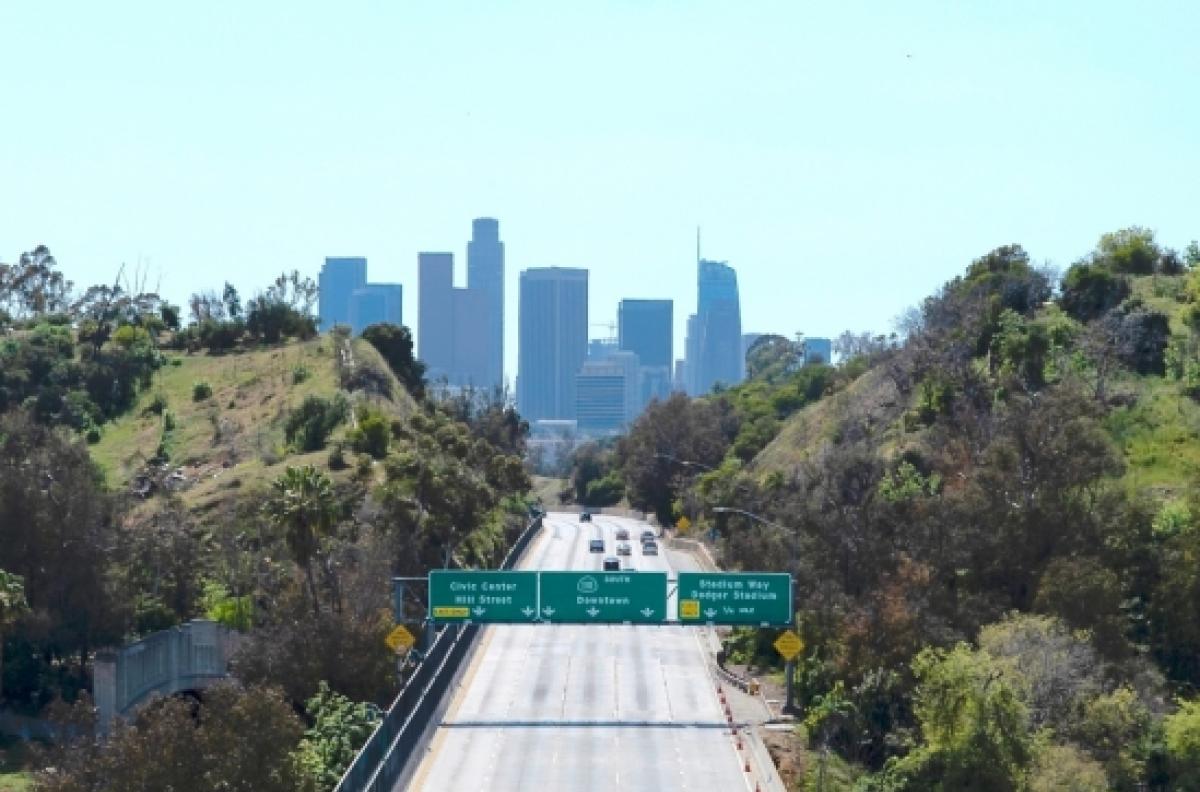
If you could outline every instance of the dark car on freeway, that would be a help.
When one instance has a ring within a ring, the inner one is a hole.
[[[604,552],[605,548],[603,539],[592,539],[589,543],[589,552]]]
[[[621,567],[619,559],[614,557],[606,557],[603,562],[603,571],[620,571]]]
[[[580,512],[579,521],[582,522],[592,522],[592,517],[591,513],[587,511]]]

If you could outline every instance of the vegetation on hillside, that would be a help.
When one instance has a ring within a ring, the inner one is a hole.
[[[66,743],[43,760],[57,769],[39,778],[39,788],[58,790],[199,788],[330,789],[373,724],[377,706],[387,704],[397,684],[395,659],[382,640],[391,627],[390,575],[423,574],[433,565],[495,565],[526,522],[529,482],[522,461],[528,427],[508,404],[476,393],[441,400],[429,397],[407,328],[377,324],[355,339],[341,328],[317,337],[312,314],[316,286],[296,273],[283,275],[245,303],[232,285],[190,299],[190,324],[181,326],[179,309],[128,284],[89,288],[80,297],[45,247],[0,268],[0,698],[4,707],[86,727],[93,652],[201,616],[245,633],[233,665],[239,684],[207,695],[199,709],[183,701],[148,706],[106,743]],[[247,733],[260,740],[231,747]]]
[[[736,568],[791,570],[797,587],[795,628],[806,641],[795,690],[804,715],[804,740],[859,769],[837,788],[871,790],[1193,789],[1199,763],[1196,690],[1200,680],[1200,497],[1195,465],[1200,439],[1200,247],[1180,254],[1160,247],[1148,230],[1133,228],[1107,235],[1061,277],[1033,265],[1023,248],[1012,244],[983,255],[905,318],[905,338],[841,337],[839,367],[802,367],[794,344],[778,337],[761,350],[746,384],[698,400],[677,396],[646,411],[595,478],[620,473],[632,502],[664,519],[716,530],[726,563]],[[752,641],[739,635],[733,654],[773,666],[769,632]],[[766,522],[712,509],[718,506],[745,509]]]

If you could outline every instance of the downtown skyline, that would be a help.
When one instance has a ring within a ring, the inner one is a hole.
[[[703,226],[703,256],[727,260],[739,270],[744,328],[836,336],[842,330],[889,332],[894,319],[997,245],[1021,243],[1035,260],[1065,269],[1106,232],[1136,224],[1153,228],[1162,244],[1180,249],[1199,235],[1190,188],[1200,174],[1200,110],[1186,101],[1200,58],[1189,37],[1200,21],[1195,3],[1164,3],[1148,14],[1126,4],[1075,1],[955,5],[919,1],[891,8],[768,2],[751,6],[700,1],[690,4],[418,6],[347,7],[321,12],[268,2],[228,9],[78,5],[68,25],[47,5],[11,3],[0,9],[0,26],[16,41],[43,41],[52,29],[55,58],[15,58],[0,79],[4,94],[27,120],[0,128],[0,171],[15,188],[0,195],[0,260],[45,243],[81,283],[110,283],[121,265],[139,266],[173,303],[230,281],[250,295],[285,269],[314,273],[326,255],[367,255],[375,280],[405,284],[403,316],[416,317],[416,251],[449,249],[465,260],[464,221],[486,215],[503,219],[507,249],[505,369],[515,375],[517,274],[522,268],[559,265],[589,269],[592,321],[613,321],[622,297],[673,297],[676,358],[687,332],[695,227]]]

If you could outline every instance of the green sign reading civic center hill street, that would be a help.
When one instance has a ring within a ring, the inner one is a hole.
[[[531,623],[538,620],[538,573],[533,571],[432,570],[429,574],[429,618],[440,623],[472,622],[477,623]]]
[[[667,575],[663,572],[618,572],[542,571],[540,575],[540,614],[542,621],[558,623],[662,623],[666,620],[667,600]]]
[[[680,572],[678,576],[678,611],[680,624],[702,623],[741,625],[784,625],[792,622],[792,592],[791,575],[784,573],[709,573]]]

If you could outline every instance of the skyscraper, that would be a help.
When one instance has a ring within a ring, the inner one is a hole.
[[[576,379],[576,417],[580,433],[597,435],[616,433],[626,427],[636,416],[641,409],[639,363],[636,354],[624,350],[614,352],[606,359],[585,361]]]
[[[718,383],[733,385],[741,381],[744,366],[741,354],[741,328],[740,305],[736,272],[725,263],[701,259],[698,263],[698,308],[696,316],[696,364],[693,376],[696,395],[707,393]],[[693,361],[689,357],[689,370]]]
[[[402,324],[402,300],[403,292],[401,284],[384,284],[368,283],[351,293],[350,319],[349,323],[354,334],[360,334],[370,325],[379,323]]]
[[[586,357],[588,342],[588,271],[583,269],[551,267],[525,270],[520,276],[519,307],[518,406],[524,418],[530,421],[549,419],[574,419],[576,412],[576,378]]]
[[[426,365],[427,376],[430,382],[450,377],[454,367],[453,253],[422,252],[418,254],[418,356]]]
[[[640,366],[639,374],[640,390],[639,394],[640,408],[655,398],[664,399],[669,396],[671,389],[673,353],[673,304],[671,300],[626,299],[620,302],[618,315],[619,334],[618,338],[619,348],[637,355]]]
[[[472,223],[472,239],[468,242],[467,261],[467,288],[482,292],[488,315],[487,333],[478,341],[485,345],[483,376],[486,381],[477,383],[486,387],[502,384],[504,380],[504,244],[499,240],[498,220],[490,218],[477,218]]]
[[[365,257],[326,257],[324,265],[319,275],[319,328],[322,332],[327,331],[337,324],[351,324],[351,305],[354,292],[365,286],[367,277],[367,261]]]
[[[618,330],[619,349],[634,352],[643,366],[671,366],[673,350],[673,304],[671,300],[625,299],[619,303]]]

